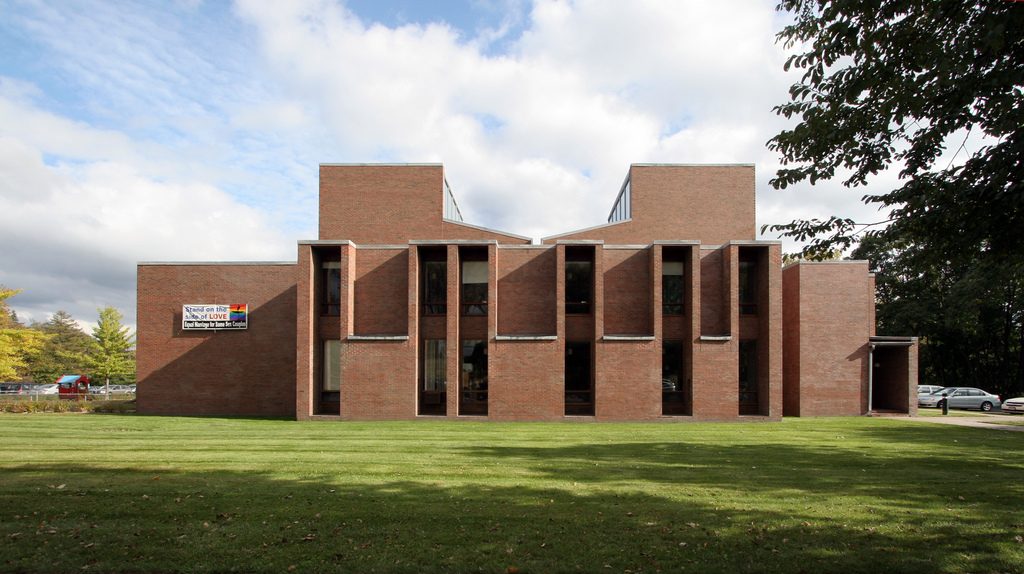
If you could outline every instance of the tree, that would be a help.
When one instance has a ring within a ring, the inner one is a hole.
[[[108,386],[111,378],[122,376],[134,375],[135,365],[133,349],[134,343],[127,327],[123,326],[121,322],[123,317],[117,309],[109,306],[99,310],[99,319],[97,325],[93,330],[95,345],[89,361],[93,375],[97,378],[103,380]]]
[[[780,153],[783,166],[770,182],[776,188],[831,179],[841,170],[847,187],[867,186],[872,176],[894,164],[901,168],[902,187],[862,197],[864,202],[891,211],[881,222],[857,222],[836,215],[827,220],[801,220],[769,227],[799,241],[810,241],[803,252],[808,256],[838,248],[849,249],[864,232],[919,243],[923,249],[940,250],[955,259],[994,259],[996,265],[1020,259],[1024,251],[1024,71],[1024,4],[1015,2],[946,0],[907,2],[899,0],[782,0],[777,9],[791,12],[796,20],[777,35],[787,48],[797,48],[785,65],[805,70],[801,80],[790,88],[790,101],[775,108],[776,114],[800,120],[795,128],[782,131],[768,142],[769,148]],[[939,157],[951,144],[966,162],[939,164]],[[984,135],[984,145],[972,152],[964,148],[969,134]]]
[[[20,380],[28,377],[28,366],[39,357],[49,336],[41,332],[24,328],[17,319],[16,315],[7,304],[6,300],[21,292],[0,286],[0,380]]]
[[[814,260],[835,249],[857,247],[852,256],[871,259],[877,272],[879,333],[921,335],[921,381],[949,385],[978,384],[1006,393],[1024,394],[1024,162],[1024,4],[1015,2],[946,0],[904,2],[897,0],[781,0],[778,8],[792,13],[795,19],[777,37],[795,51],[785,65],[804,70],[802,79],[790,88],[790,101],[775,108],[776,113],[799,122],[771,139],[767,145],[780,154],[783,165],[771,182],[777,188],[841,177],[848,188],[870,185],[874,175],[893,166],[899,169],[900,187],[866,194],[861,200],[888,213],[876,222],[859,222],[836,215],[826,220],[800,220],[766,227],[806,244],[803,255]],[[979,149],[967,149],[969,135],[981,136]]]
[[[31,363],[30,368],[32,379],[38,383],[51,383],[64,374],[85,373],[89,366],[89,358],[94,344],[93,339],[83,332],[71,315],[65,311],[61,310],[53,314],[48,321],[34,327],[49,336],[42,351]]]
[[[0,329],[21,328],[21,324],[17,317],[17,315],[8,305],[7,300],[21,292],[21,289],[9,289],[0,284]]]

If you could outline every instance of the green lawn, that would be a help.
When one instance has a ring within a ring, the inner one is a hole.
[[[786,420],[780,423],[665,424],[512,424],[429,421],[390,423],[351,423],[76,414],[6,414],[0,422],[0,571],[285,571],[466,572],[1024,572],[1024,433],[867,418]]]

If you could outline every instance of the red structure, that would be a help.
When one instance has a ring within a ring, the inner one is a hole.
[[[776,419],[784,415],[861,415],[876,410],[916,413],[916,338],[874,336],[874,280],[866,261],[799,263],[782,268],[780,242],[756,240],[753,165],[632,165],[605,224],[534,241],[527,237],[465,224],[439,164],[425,165],[321,165],[319,239],[298,242],[297,262],[241,263],[140,263],[138,270],[138,409],[146,413],[275,415],[298,418],[409,419],[420,417],[477,417],[492,420],[691,420]],[[223,330],[203,316],[222,318],[227,305],[247,305],[246,328]]]
[[[64,400],[82,400],[88,398],[89,392],[90,379],[84,375],[63,375],[54,382],[58,385],[58,398]]]

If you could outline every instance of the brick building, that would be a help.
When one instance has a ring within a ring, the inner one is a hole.
[[[874,278],[864,260],[782,265],[780,242],[756,240],[753,165],[631,165],[606,224],[549,237],[535,245],[530,238],[465,224],[440,165],[324,165],[320,166],[319,239],[298,242],[297,262],[227,263],[140,263],[138,269],[138,409],[144,413],[277,415],[297,418],[408,419],[419,417],[480,417],[492,420],[694,420],[864,414],[873,410],[912,413],[916,410],[916,338],[874,337]],[[241,329],[197,329],[189,305],[243,304]]]

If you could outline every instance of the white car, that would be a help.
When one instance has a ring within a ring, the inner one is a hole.
[[[1017,397],[1015,398],[1011,398],[1002,403],[1002,411],[1009,413],[1024,413],[1024,397]]]
[[[58,395],[58,384],[46,384],[41,386],[36,390],[37,394],[44,395]]]
[[[917,395],[928,395],[943,388],[942,386],[932,385],[917,385]]]

